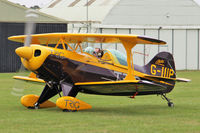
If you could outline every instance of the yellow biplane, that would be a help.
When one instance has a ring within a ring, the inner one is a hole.
[[[50,33],[46,34],[37,34],[31,35],[31,41],[29,46],[20,47],[16,49],[16,54],[21,57],[22,64],[29,70],[32,71],[29,77],[16,76],[13,78],[28,81],[45,83],[45,86],[40,96],[32,95],[26,95],[21,98],[21,102],[25,107],[36,109],[36,108],[51,107],[57,106],[65,111],[75,111],[79,110],[90,109],[90,105],[76,98],[76,95],[80,92],[90,94],[122,96],[129,96],[133,98],[137,95],[148,95],[153,94],[162,95],[168,102],[168,106],[173,107],[173,103],[164,95],[173,89],[176,81],[189,81],[186,79],[180,79],[176,78],[176,71],[173,56],[167,52],[160,52],[147,64],[143,66],[140,66],[133,64],[133,60],[132,49],[138,44],[150,44],[163,45],[167,43],[163,41],[143,36],[133,35],[99,34],[84,34],[62,33]],[[105,49],[100,57],[95,56],[91,51],[81,48],[88,43],[95,44],[95,43],[107,45],[117,44],[122,44],[126,51],[126,56],[114,49]],[[25,35],[21,35],[19,36],[12,36],[7,39],[12,41],[24,43],[27,36]],[[48,99],[58,94],[61,96],[55,103],[48,101]],[[63,96],[59,93],[63,92]]]

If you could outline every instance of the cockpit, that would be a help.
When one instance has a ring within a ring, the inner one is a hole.
[[[125,55],[117,50],[113,49],[106,49],[104,50],[99,48],[87,47],[83,50],[82,51],[82,47],[80,43],[68,43],[64,40],[60,39],[62,40],[59,40],[57,44],[48,44],[47,46],[56,48],[63,49],[71,51],[82,52],[80,53],[85,52],[90,55],[98,58],[101,62],[106,63],[108,63],[116,65],[120,65],[127,66],[127,59],[126,55]]]
[[[113,49],[100,50],[101,54],[102,55],[98,56],[94,55],[95,49],[91,47],[88,47],[84,49],[84,53],[85,52],[91,55],[95,56],[101,60],[105,62],[106,62],[119,65],[127,66],[127,59],[125,55],[117,50]]]

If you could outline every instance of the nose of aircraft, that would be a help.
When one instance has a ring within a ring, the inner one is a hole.
[[[23,47],[20,47],[15,50],[15,51],[17,55],[28,60],[31,59],[33,52],[32,48],[30,47],[25,47],[27,46]]]

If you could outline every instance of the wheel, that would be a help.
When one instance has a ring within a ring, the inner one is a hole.
[[[26,108],[30,109],[35,109],[35,107],[34,107],[29,106],[29,107]]]
[[[72,110],[64,109],[63,112],[76,112],[78,110]]]
[[[174,107],[174,106],[173,102],[169,102],[168,105],[170,107]]]
[[[31,109],[39,109],[38,105],[37,107],[33,106],[35,107],[30,106],[26,108]]]

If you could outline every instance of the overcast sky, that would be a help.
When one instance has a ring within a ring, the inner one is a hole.
[[[200,0],[193,0],[196,1],[200,6]]]
[[[24,5],[28,7],[35,6],[33,5],[37,5],[41,7],[42,7],[49,3],[50,2],[54,0],[7,0],[15,3],[18,3],[22,5]],[[200,0],[193,0],[196,1],[200,6]]]

